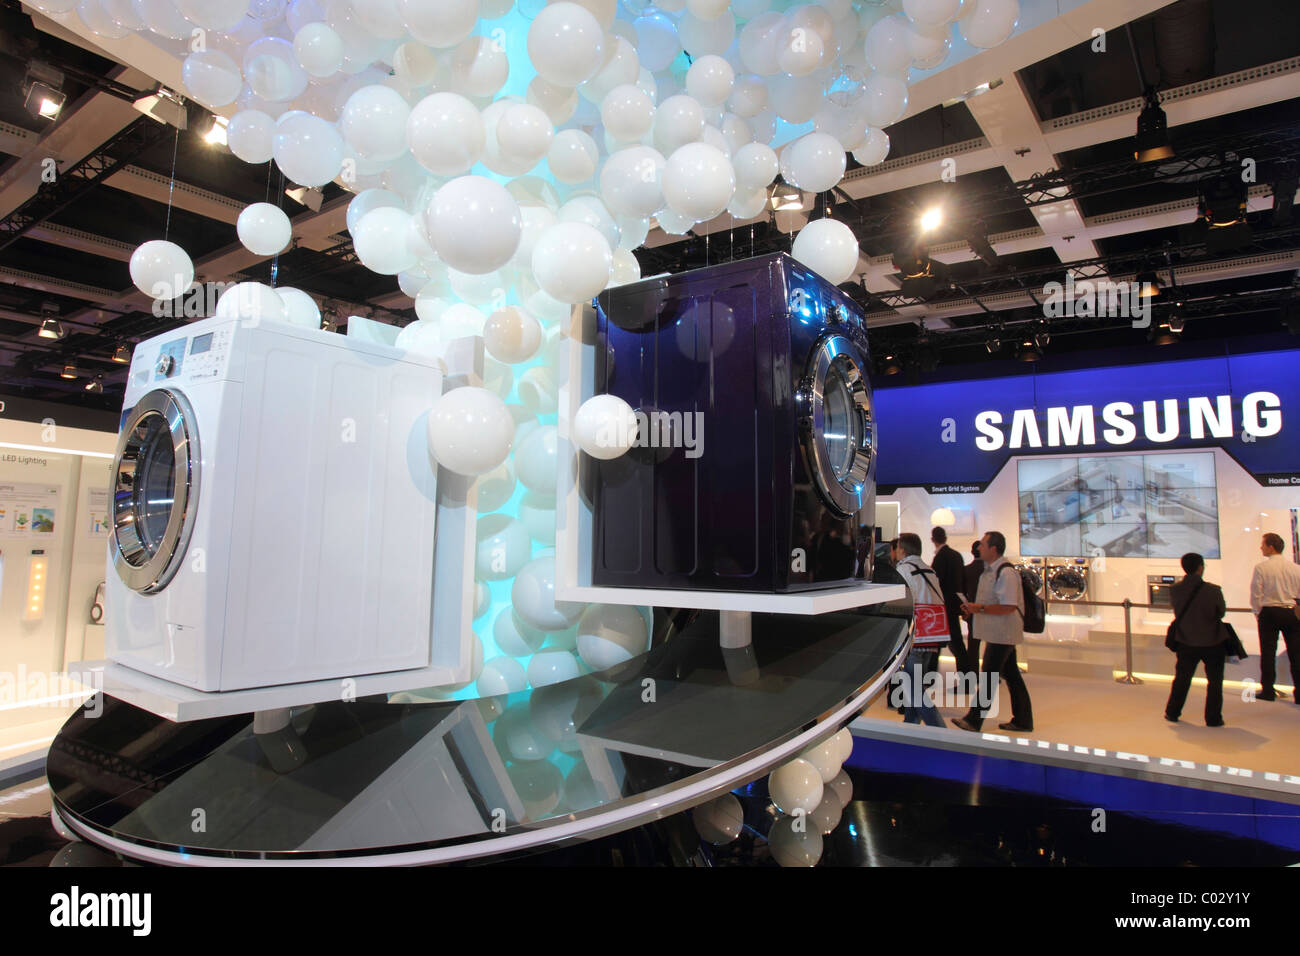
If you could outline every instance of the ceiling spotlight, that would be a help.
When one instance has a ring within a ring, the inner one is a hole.
[[[155,91],[138,97],[133,102],[133,107],[141,113],[160,123],[170,124],[180,130],[186,130],[188,125],[187,112],[184,99],[178,94],[160,85]]]
[[[314,212],[319,212],[323,201],[323,194],[319,188],[296,186],[285,189],[285,195],[302,205],[306,206]]]
[[[1158,297],[1163,286],[1163,281],[1157,273],[1151,270],[1147,270],[1137,274],[1135,279],[1140,289],[1140,298],[1151,298]]]
[[[1180,331],[1175,331],[1171,326],[1171,321],[1162,321],[1157,327],[1153,328],[1150,337],[1151,342],[1156,345],[1163,346],[1175,344],[1181,340]]]
[[[1176,334],[1180,334],[1184,331],[1185,323],[1184,303],[1181,299],[1174,302],[1167,318],[1167,323],[1170,330]]]
[[[78,374],[77,368],[75,360],[70,359],[66,361],[60,374],[62,378],[71,380],[77,378]]]
[[[85,385],[85,390],[94,393],[103,393],[103,374],[96,374],[94,378]]]
[[[989,354],[993,354],[1001,350],[1002,346],[1002,342],[999,336],[991,333],[985,342],[986,349]]]
[[[1159,97],[1153,88],[1148,87],[1144,93],[1145,104],[1139,116],[1135,141],[1134,157],[1138,163],[1146,163],[1168,159],[1174,155],[1174,151],[1169,142],[1166,114],[1160,105]]]
[[[48,339],[56,340],[61,338],[65,335],[65,331],[59,321],[52,316],[48,316],[43,319],[38,333],[38,337]]]
[[[121,364],[129,364],[131,360],[131,350],[125,343],[119,342],[115,347],[111,360],[116,363]]]
[[[894,375],[898,374],[903,370],[894,352],[887,352],[884,356],[882,362],[882,372],[886,375]]]
[[[1032,337],[1026,337],[1020,345],[1017,354],[1017,359],[1022,362],[1031,363],[1038,362],[1043,358],[1041,350],[1035,344]]]
[[[928,209],[923,213],[920,219],[920,228],[923,233],[929,233],[934,231],[942,224],[943,218],[942,208],[936,206]]]
[[[1300,173],[1297,162],[1292,159],[1285,159],[1276,164],[1271,183],[1273,198],[1272,226],[1277,227],[1291,225],[1295,193],[1300,189]]]
[[[229,121],[226,117],[220,116],[214,116],[212,125],[208,131],[204,136],[204,141],[211,145],[224,146],[228,145],[228,127]]]
[[[32,61],[28,66],[24,79],[23,88],[25,99],[25,108],[40,119],[53,120],[59,116],[66,101],[66,94],[61,91],[65,75],[59,70],[41,61]]]
[[[772,211],[783,211],[802,210],[804,206],[802,193],[797,187],[786,182],[782,176],[778,175],[772,187],[769,202]]]
[[[1050,334],[1045,325],[1033,334],[1033,339],[1034,345],[1041,351],[1049,345],[1050,341]]]
[[[833,198],[831,193],[829,191],[817,194],[814,200],[812,209],[809,215],[809,222],[825,218],[833,218]]]

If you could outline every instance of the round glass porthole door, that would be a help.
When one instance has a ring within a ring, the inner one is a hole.
[[[856,357],[857,349],[842,335],[831,335],[820,341],[811,357],[802,390],[807,409],[803,424],[804,441],[812,467],[814,483],[827,504],[843,516],[852,515],[863,507],[874,454],[875,432],[868,382]]]
[[[1063,601],[1076,601],[1081,599],[1086,591],[1086,578],[1081,570],[1071,567],[1059,567],[1050,573],[1048,579],[1048,586],[1053,597]]]
[[[197,500],[199,447],[191,409],[181,394],[162,389],[147,393],[129,413],[123,427],[115,457],[111,552],[116,571],[127,586],[144,594],[159,591],[171,580],[184,557],[192,528]]]

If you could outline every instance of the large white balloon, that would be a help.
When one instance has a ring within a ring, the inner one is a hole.
[[[733,165],[738,186],[751,190],[764,189],[772,183],[779,171],[779,164],[775,152],[766,144],[754,142],[741,147],[733,157]]]
[[[816,193],[825,192],[837,184],[843,176],[846,166],[845,152],[839,141],[825,133],[814,132],[806,135],[787,146],[782,156],[782,172],[785,179],[803,190]]]
[[[456,93],[437,92],[423,98],[411,111],[407,120],[406,133],[411,153],[421,166],[438,176],[456,176],[467,172],[482,156],[485,145],[485,130],[480,112],[468,99]]]
[[[601,193],[610,209],[620,216],[643,218],[654,214],[664,205],[663,178],[666,161],[658,151],[648,146],[636,146],[616,152],[606,162],[600,174]]]
[[[633,22],[633,28],[637,37],[636,47],[639,59],[646,70],[655,73],[668,68],[681,49],[678,41],[676,26],[666,14],[657,11],[646,16],[640,17]]]
[[[381,275],[396,275],[416,265],[416,257],[409,249],[407,237],[411,224],[411,217],[404,209],[387,206],[378,206],[361,217],[352,233],[353,243],[357,256],[365,267]]]
[[[357,90],[346,101],[339,122],[339,128],[344,138],[361,157],[381,162],[389,162],[404,154],[407,147],[406,134],[411,108],[399,92],[385,85],[369,85]]]
[[[311,296],[297,288],[280,286],[276,290],[286,308],[285,320],[291,324],[303,327],[317,329],[321,328],[321,316],[318,305]]]
[[[533,252],[532,266],[534,275],[542,290],[560,302],[577,304],[592,298],[605,288],[612,274],[612,251],[605,237],[596,229],[588,224],[576,222],[561,222],[547,229],[539,238]]]
[[[669,156],[677,149],[700,138],[704,131],[705,121],[703,107],[693,98],[686,95],[677,95],[666,98],[658,107],[654,116],[653,130],[655,147],[665,156]]]
[[[999,45],[1010,37],[1017,27],[1020,13],[1018,0],[966,0],[972,9],[968,14],[964,13],[960,22],[961,33],[972,46],[986,49]]]
[[[601,102],[601,119],[607,131],[617,139],[627,141],[638,140],[651,130],[655,113],[655,106],[652,98],[634,84],[623,84],[612,89]]]
[[[902,0],[903,12],[921,29],[932,29],[941,27],[955,19],[962,10],[963,0]]]
[[[845,283],[856,271],[860,251],[857,241],[847,225],[835,219],[823,218],[810,223],[799,232],[792,245],[792,256],[833,284]]]
[[[638,422],[634,411],[628,403],[615,394],[594,395],[581,404],[573,420],[573,437],[578,446],[591,457],[600,460],[611,460],[619,457],[636,444],[638,433]]]
[[[525,103],[511,103],[501,114],[496,123],[495,132],[497,146],[502,156],[526,169],[531,168],[547,154],[554,137],[554,129],[546,113],[539,107]]]
[[[805,759],[795,758],[771,773],[768,780],[769,795],[782,813],[791,814],[796,811],[811,812],[821,800],[824,784],[816,768]]]
[[[862,144],[853,150],[854,158],[864,166],[871,166],[879,164],[887,158],[890,147],[890,141],[888,135],[882,130],[875,128],[871,128]]]
[[[575,3],[560,2],[548,5],[534,19],[529,28],[527,40],[528,55],[537,73],[553,84],[564,87],[575,87],[593,77],[604,63],[605,35],[600,23],[592,13]]]
[[[151,240],[140,245],[132,253],[129,264],[129,271],[133,282],[140,291],[160,301],[170,301],[184,294],[193,283],[195,271],[189,255],[177,244],[164,240]]]
[[[417,40],[437,49],[446,49],[457,45],[470,35],[478,18],[479,9],[477,0],[397,0],[397,10],[412,36]]]
[[[864,43],[865,54],[869,65],[878,72],[898,75],[905,74],[911,64],[911,56],[907,47],[907,31],[908,21],[903,16],[887,16],[874,24],[867,32]]]
[[[258,164],[271,160],[273,153],[273,138],[275,130],[275,121],[271,116],[258,110],[246,109],[237,113],[231,118],[227,130],[227,143],[232,153],[244,162]]]
[[[292,227],[288,217],[280,208],[269,203],[252,203],[243,209],[237,219],[236,227],[239,240],[249,251],[261,256],[273,256],[284,250],[290,243]]]
[[[205,51],[190,53],[184,60],[182,66],[182,80],[186,90],[193,99],[205,106],[215,108],[233,103],[239,95],[243,80],[239,67],[231,57],[219,50],[210,49]]]
[[[424,214],[428,236],[441,259],[459,271],[480,275],[500,268],[508,263],[519,245],[521,230],[519,208],[513,196],[497,182],[480,176],[462,176],[440,187]]]
[[[240,282],[226,289],[218,299],[215,316],[221,318],[237,318],[247,325],[254,326],[263,321],[276,322],[287,322],[288,311],[283,300],[275,289],[265,284],[254,282]]]
[[[863,97],[867,122],[872,127],[881,128],[889,126],[901,119],[906,111],[908,103],[908,94],[906,82],[897,76],[873,71],[864,84]]]
[[[616,87],[636,83],[641,68],[633,44],[622,36],[611,36],[605,41],[605,59],[597,73],[589,80],[578,87],[579,93],[592,103],[600,104],[608,93]]]
[[[430,453],[439,464],[458,474],[474,476],[490,472],[502,463],[510,453],[514,431],[514,421],[501,398],[486,388],[471,386],[465,386],[446,392],[435,401],[429,414],[427,430]]]
[[[690,143],[681,147],[670,156],[663,175],[663,193],[669,207],[681,215],[704,221],[718,215],[725,209],[735,190],[736,180],[731,163],[719,149],[704,143]]]
[[[305,113],[296,113],[280,119],[273,135],[273,154],[277,164],[289,180],[302,186],[315,187],[323,186],[335,178],[341,170],[344,154],[344,143],[335,126],[318,117]]]
[[[293,45],[294,51],[299,63],[309,75],[319,78],[332,77],[342,67],[344,56],[344,46],[343,41],[336,31],[323,22],[312,22],[303,26],[294,36]]]
[[[703,106],[714,107],[722,105],[731,93],[735,79],[734,69],[723,57],[711,54],[697,58],[686,73],[686,92]]]
[[[507,364],[515,364],[527,361],[537,354],[542,342],[542,329],[536,318],[517,306],[508,306],[490,315],[484,329],[485,348],[492,357]]]
[[[584,182],[595,175],[599,154],[599,149],[594,139],[581,129],[566,129],[555,135],[547,155],[547,163],[554,177],[561,182],[572,185]]]

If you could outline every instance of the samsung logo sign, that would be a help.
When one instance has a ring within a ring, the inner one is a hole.
[[[976,447],[989,453],[1005,448],[1075,448],[1101,444],[1121,447],[1136,441],[1140,432],[1152,443],[1171,443],[1185,436],[1188,440],[1229,439],[1235,437],[1231,395],[1189,397],[1184,422],[1178,399],[1147,400],[1138,407],[1120,400],[1102,406],[1099,415],[1094,405],[1047,408],[1045,421],[1046,435],[1044,439],[1035,408],[1014,410],[1007,435],[1004,430],[1004,417],[1000,411],[980,411],[975,417]],[[1244,441],[1275,436],[1282,431],[1281,399],[1273,392],[1255,391],[1242,398],[1241,433]]]

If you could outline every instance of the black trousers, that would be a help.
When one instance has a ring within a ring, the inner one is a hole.
[[[1257,697],[1270,700],[1276,696],[1274,687],[1278,638],[1280,634],[1285,644],[1289,659],[1293,686],[1300,695],[1300,620],[1291,608],[1264,607],[1258,617],[1258,631],[1261,655],[1261,682],[1263,686]]]
[[[1225,667],[1226,647],[1222,644],[1211,647],[1192,647],[1178,642],[1176,646],[1176,667],[1170,695],[1165,710],[1167,717],[1177,719],[1181,714],[1198,664],[1203,664],[1208,684],[1207,688],[1205,710],[1206,725],[1215,726],[1223,723],[1222,713],[1223,695],[1222,685]]]
[[[1012,707],[1012,722],[1023,728],[1032,729],[1033,721],[1031,701],[1025,682],[1017,664],[1015,645],[990,643],[985,642],[981,681],[976,700],[964,719],[978,730],[996,700],[1000,680],[1005,680],[1010,694]],[[993,679],[983,678],[984,674],[995,675]],[[986,683],[988,699],[984,700]]]

